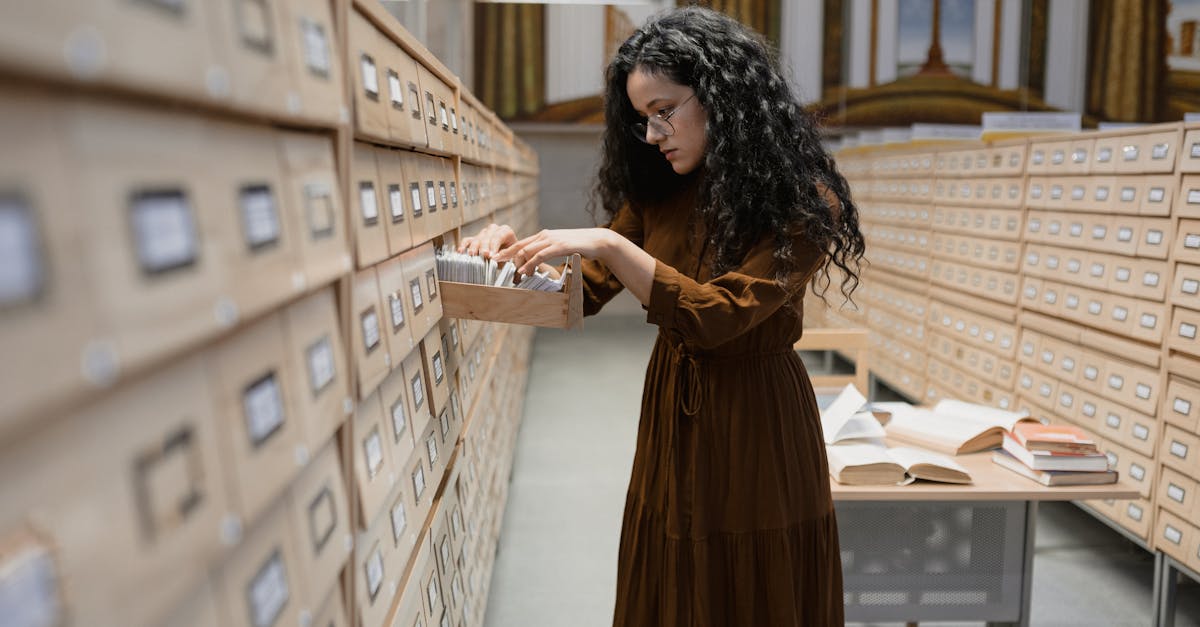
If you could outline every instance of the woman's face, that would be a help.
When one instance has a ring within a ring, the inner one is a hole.
[[[646,72],[640,67],[636,67],[627,78],[626,89],[630,102],[643,119],[657,117],[669,117],[668,124],[648,124],[645,140],[658,148],[677,174],[683,175],[695,171],[703,162],[707,143],[706,128],[707,113],[696,98],[692,88],[676,83],[662,76]],[[660,132],[655,126],[674,128],[673,134],[667,135]]]

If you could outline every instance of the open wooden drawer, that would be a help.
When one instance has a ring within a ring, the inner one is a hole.
[[[582,328],[582,278],[580,272],[580,254],[571,255],[566,268],[567,275],[562,292],[546,292],[514,288],[508,288],[444,281],[438,281],[442,296],[443,315],[447,317],[555,328],[573,329]]]

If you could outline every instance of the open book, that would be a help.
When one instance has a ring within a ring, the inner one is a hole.
[[[855,438],[883,438],[886,434],[882,426],[872,413],[863,409],[867,402],[866,398],[859,392],[853,384],[848,384],[829,407],[821,411],[821,421],[825,444],[829,444]]]
[[[888,435],[953,455],[978,451],[998,447],[1002,444],[1005,431],[1010,431],[1021,421],[1038,421],[1026,413],[1013,412],[976,404],[953,400],[941,400],[932,410],[914,407],[907,403],[874,403],[875,408],[891,412],[891,419],[886,428]]]
[[[854,444],[826,445],[831,477],[840,483],[847,485],[889,485],[906,483],[918,479],[950,483],[971,483],[972,479],[967,470],[946,456],[916,448],[902,447],[886,448],[877,444]]]

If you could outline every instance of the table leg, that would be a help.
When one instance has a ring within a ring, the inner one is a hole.
[[[1021,613],[1018,623],[1019,627],[1029,627],[1033,578],[1033,569],[1035,546],[1035,540],[1037,516],[1037,501],[1028,501],[1026,505],[1026,519],[1025,542],[1023,565]]]
[[[1178,571],[1174,567],[1170,558],[1159,550],[1155,552],[1155,569],[1153,598],[1154,612],[1153,627],[1174,627],[1175,622]]]

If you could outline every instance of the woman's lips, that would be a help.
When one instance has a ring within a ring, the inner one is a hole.
[[[677,149],[668,149],[670,150],[663,151],[664,158],[665,157],[669,161],[672,157],[677,151]]]

